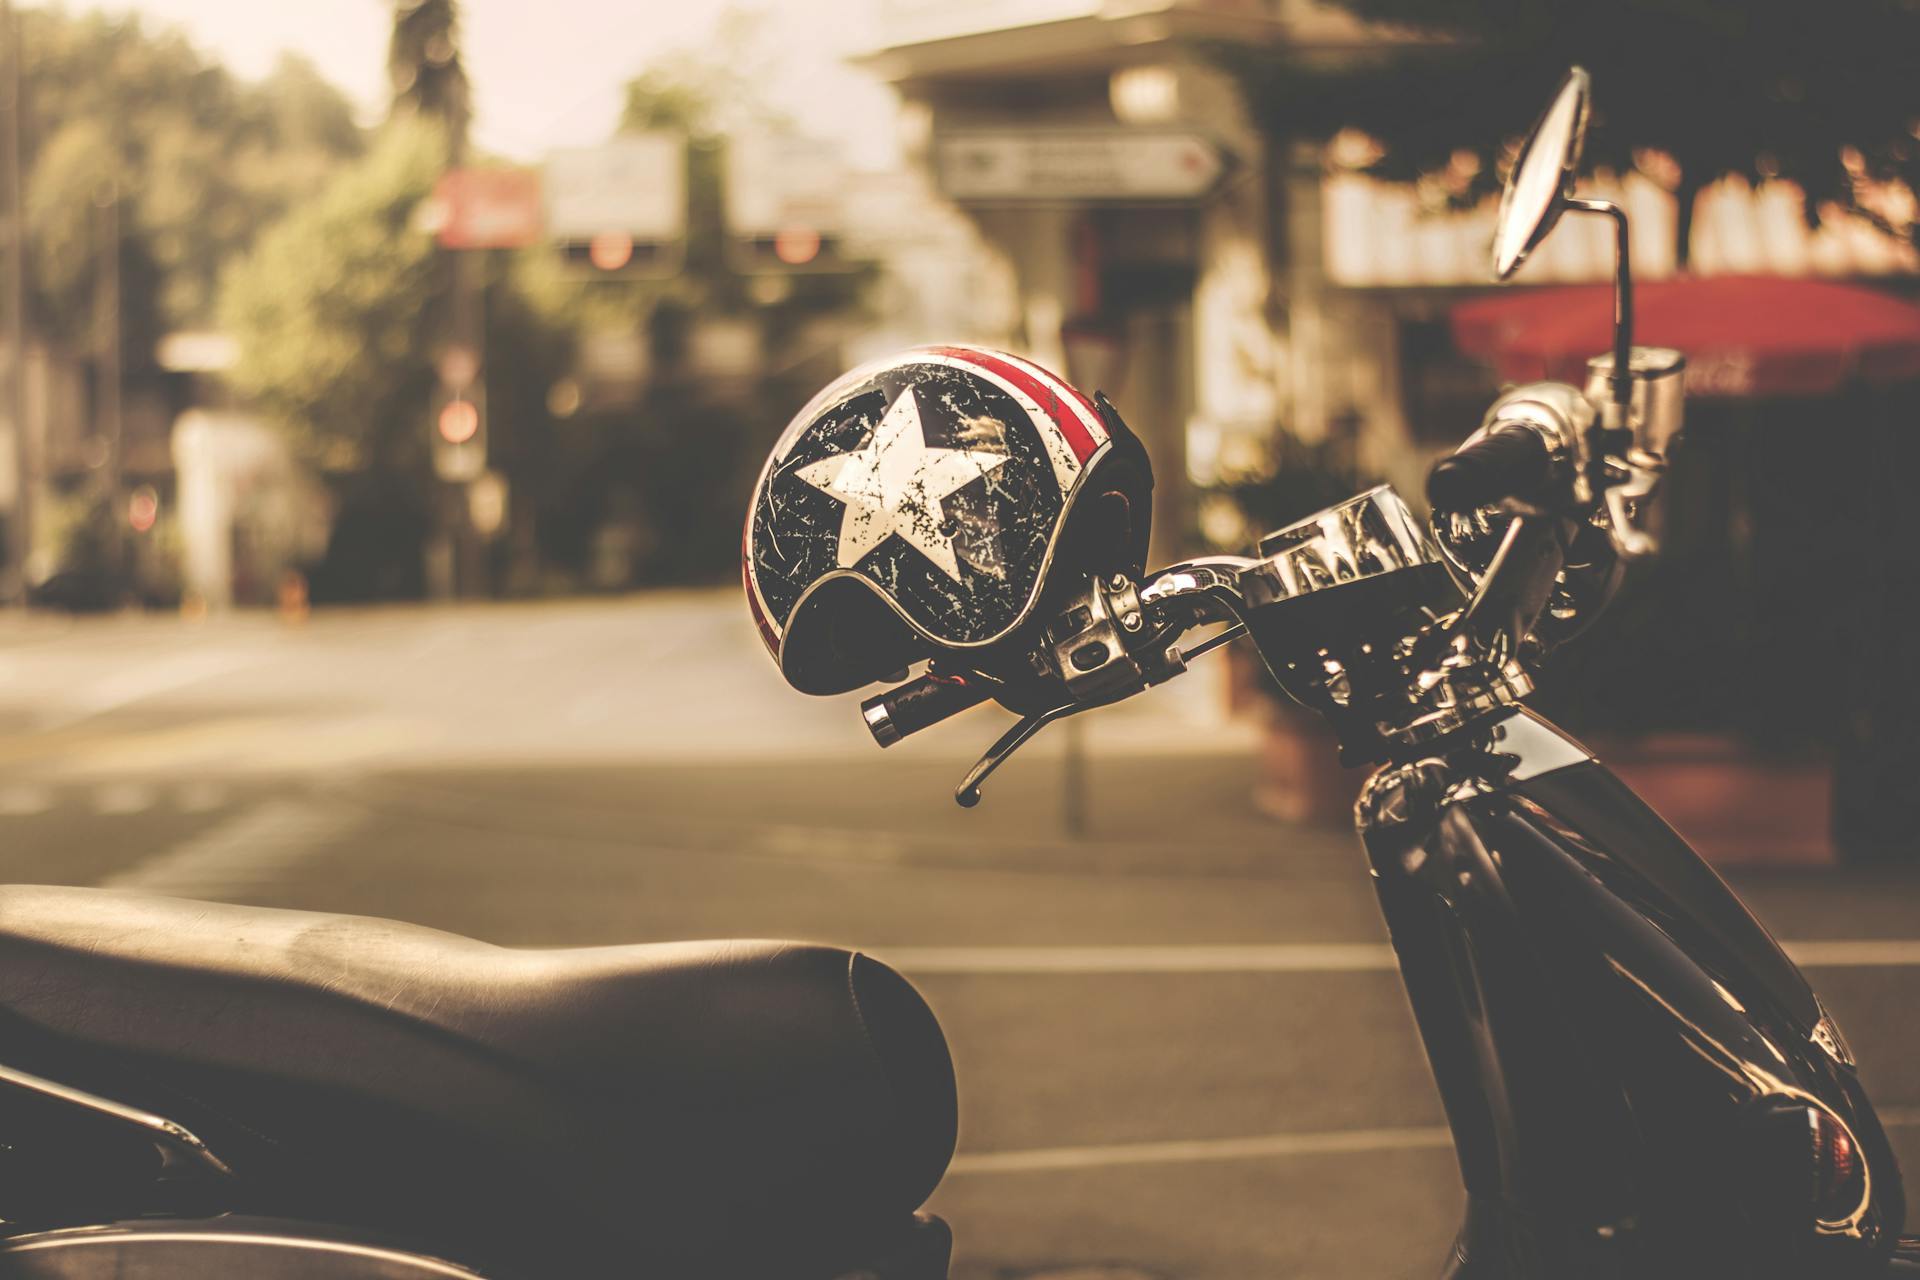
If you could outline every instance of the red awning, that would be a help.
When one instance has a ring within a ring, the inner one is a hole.
[[[1636,287],[1635,341],[1642,345],[1675,347],[1688,357],[1688,394],[1729,398],[1826,394],[1857,378],[1877,385],[1920,377],[1920,306],[1872,289],[1803,278],[1725,276],[1649,282]],[[1506,379],[1584,381],[1586,359],[1611,349],[1611,285],[1591,285],[1498,293],[1456,305],[1450,317],[1455,341],[1463,353],[1490,361]]]

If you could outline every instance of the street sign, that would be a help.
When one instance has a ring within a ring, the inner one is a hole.
[[[460,168],[445,173],[436,184],[433,199],[437,205],[433,219],[439,245],[451,249],[503,249],[527,247],[541,239],[543,215],[540,173],[532,168]]]
[[[836,250],[847,221],[848,170],[837,146],[788,134],[748,133],[729,139],[726,152],[725,215],[736,264],[743,271],[838,267]]]
[[[600,147],[556,149],[547,158],[544,181],[547,234],[555,240],[589,242],[608,233],[624,234],[637,242],[674,242],[684,238],[686,222],[686,167],[684,138],[674,133],[625,134]]]
[[[1195,201],[1211,193],[1228,169],[1229,157],[1217,143],[1195,131],[1117,128],[954,131],[940,136],[935,144],[935,166],[942,192],[956,201],[978,203],[1112,201]]]
[[[795,136],[761,133],[740,135],[728,140],[726,163],[726,213],[729,232],[742,237],[774,236],[798,226],[824,236],[839,234],[845,221],[846,164],[836,146]]]

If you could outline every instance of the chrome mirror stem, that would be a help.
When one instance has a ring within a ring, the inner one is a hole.
[[[1630,375],[1630,355],[1633,345],[1634,313],[1630,258],[1630,239],[1628,219],[1624,209],[1610,201],[1587,198],[1569,198],[1565,205],[1570,210],[1609,216],[1615,223],[1614,323],[1614,374],[1612,380],[1612,404],[1616,407],[1615,420],[1606,422],[1607,429],[1625,428],[1628,407],[1632,396],[1632,379]]]

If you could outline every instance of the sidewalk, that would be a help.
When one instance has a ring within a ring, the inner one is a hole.
[[[727,762],[880,758],[857,706],[878,687],[834,698],[808,698],[785,685],[754,634],[736,590],[707,589],[594,600],[319,611],[297,626],[262,612],[241,612],[195,621],[151,613],[79,618],[40,614],[0,616],[0,720],[44,727],[132,711],[176,734],[222,721],[219,761],[299,763],[288,745],[340,737],[369,740],[369,762],[388,767],[500,763],[515,760],[544,764]],[[1226,715],[1226,662],[1211,656],[1165,686],[1042,732],[1011,764],[1058,758],[1076,734],[1092,756],[1254,752],[1258,728]],[[965,768],[1014,722],[1009,713],[988,705],[930,729],[885,752],[887,758],[939,759]],[[251,723],[259,750],[247,749],[240,718]]]

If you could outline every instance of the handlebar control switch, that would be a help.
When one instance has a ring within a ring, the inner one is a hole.
[[[1657,517],[1651,512],[1671,451],[1684,426],[1686,360],[1683,354],[1670,348],[1634,347],[1630,359],[1631,394],[1625,424],[1607,445],[1605,462],[1613,478],[1606,488],[1605,501],[1608,522],[1622,556],[1639,559],[1658,552]],[[1587,395],[1592,398],[1600,387],[1610,385],[1615,363],[1611,354],[1590,359]]]
[[[1141,691],[1150,681],[1127,647],[1127,637],[1139,630],[1142,606],[1136,585],[1122,574],[1090,582],[1084,599],[1064,612],[1049,626],[1046,637],[1057,667],[1075,704],[1097,704],[1110,702]]]
[[[1686,360],[1682,353],[1671,348],[1635,346],[1628,365],[1632,384],[1626,427],[1631,437],[1626,450],[1629,462],[1635,452],[1664,463],[1684,426]],[[1611,382],[1615,360],[1610,352],[1589,360],[1586,394],[1597,403]]]

